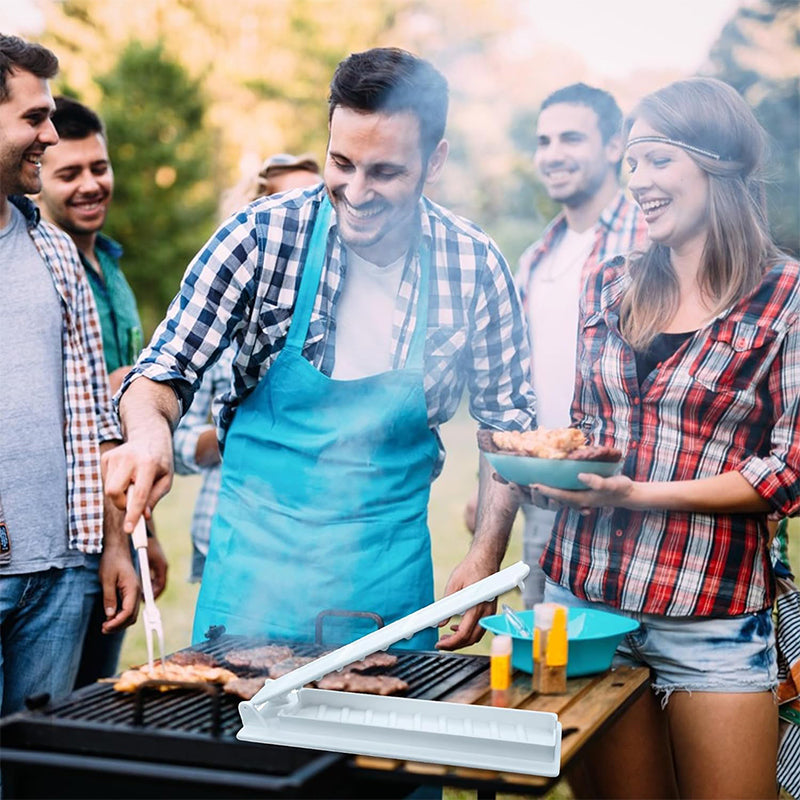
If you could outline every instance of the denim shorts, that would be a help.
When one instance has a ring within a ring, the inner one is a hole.
[[[673,691],[724,692],[736,693],[774,691],[777,685],[777,658],[774,626],[770,608],[756,613],[724,618],[692,617],[673,617],[624,611],[602,604],[579,599],[567,589],[547,579],[545,590],[545,601],[573,607],[591,607],[622,614],[639,622],[641,627],[626,636],[616,650],[612,666],[648,666],[651,670],[654,691],[662,694],[663,706]]]

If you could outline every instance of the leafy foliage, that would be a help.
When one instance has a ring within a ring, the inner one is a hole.
[[[115,172],[115,196],[105,231],[125,245],[125,268],[143,311],[148,331],[160,317],[175,294],[183,271],[203,241],[210,235],[215,221],[217,192],[213,181],[214,165],[213,136],[205,125],[206,103],[199,81],[189,78],[184,67],[167,57],[161,44],[148,46],[132,41],[122,52],[114,69],[96,79],[104,94],[99,108],[107,128],[110,156]]]
[[[731,84],[748,100],[771,139],[771,161],[767,178],[768,211],[774,237],[782,248],[796,255],[800,255],[800,117],[800,7],[795,0],[751,0],[741,6],[733,18],[725,27],[710,54],[711,74]]]

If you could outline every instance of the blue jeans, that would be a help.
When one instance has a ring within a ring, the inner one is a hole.
[[[0,580],[0,695],[0,714],[4,716],[22,709],[27,696],[48,693],[53,700],[67,694],[72,690],[78,667],[81,647],[89,619],[92,596],[86,591],[93,575],[85,566],[63,569],[54,569],[29,574],[4,576]]]

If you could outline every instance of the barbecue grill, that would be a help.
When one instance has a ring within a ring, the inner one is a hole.
[[[154,797],[375,796],[376,789],[364,779],[355,785],[352,771],[345,770],[347,755],[238,741],[235,737],[242,725],[238,710],[239,699],[207,686],[163,692],[146,685],[133,694],[116,692],[108,683],[97,683],[76,691],[65,698],[1,719],[3,790],[6,797]],[[398,664],[385,672],[408,682],[407,697],[438,701],[488,668],[486,657],[423,651],[397,650]],[[323,646],[221,635],[191,649],[211,654],[223,663],[225,652],[269,644],[288,644],[297,655],[319,656],[328,649]],[[380,783],[380,794],[387,797],[387,785]],[[408,792],[408,787],[397,787],[398,796]]]

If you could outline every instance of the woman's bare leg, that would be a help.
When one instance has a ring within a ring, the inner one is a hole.
[[[778,715],[777,706],[770,692],[746,693],[674,692],[670,697],[667,709],[676,773],[681,796],[688,798],[777,798],[776,769],[778,742]]]
[[[598,740],[585,748],[569,776],[572,790],[578,798],[614,798],[621,800],[628,798],[677,798],[677,790],[672,764],[666,715],[653,692],[648,689]]]

